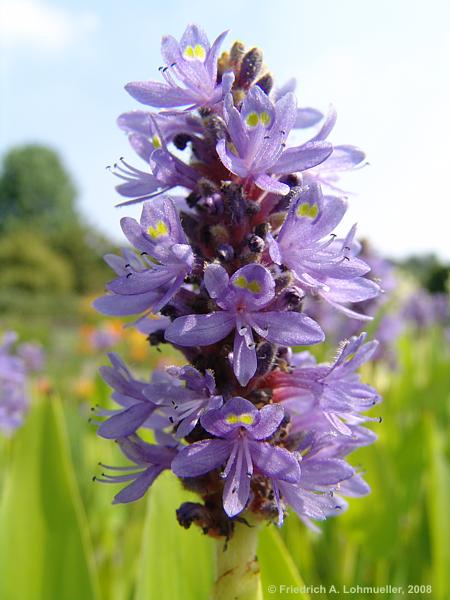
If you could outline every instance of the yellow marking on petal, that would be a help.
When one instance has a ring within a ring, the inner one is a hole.
[[[350,354],[345,358],[344,363],[345,364],[346,364],[352,361],[354,358],[356,354],[356,352]]]
[[[184,58],[188,59],[192,59],[191,60],[195,58],[194,50],[192,46],[187,46],[184,51],[183,54]]]
[[[241,289],[245,289],[253,293],[259,293],[261,290],[261,285],[258,281],[254,280],[248,281],[246,277],[242,275],[236,278],[233,285]]]
[[[314,219],[318,216],[319,208],[317,204],[315,203],[312,205],[306,202],[299,204],[296,213],[299,218],[304,217]]]
[[[161,148],[162,146],[161,141],[159,136],[155,134],[152,138],[152,143],[154,148],[157,149]]]
[[[238,414],[232,414],[228,415],[225,419],[228,424],[237,424],[241,423],[245,425],[252,425],[254,421],[254,416],[248,413],[243,413],[245,414],[236,415]]]
[[[190,45],[186,47],[183,53],[183,57],[188,60],[200,60],[202,63],[206,57],[206,51],[204,47],[200,44],[196,44],[194,48]]]
[[[245,120],[247,125],[250,127],[256,127],[259,123],[259,119],[260,119],[259,115],[255,112],[253,112],[248,114]]]
[[[269,114],[265,111],[263,111],[259,116],[261,122],[265,127],[269,126],[271,122],[271,118]]]
[[[205,49],[202,45],[198,44],[197,44],[194,49],[194,53],[195,57],[203,62],[204,61],[206,57],[206,53]]]
[[[164,221],[161,220],[157,222],[155,226],[149,226],[148,231],[149,236],[154,240],[168,235],[169,231],[168,227]]]

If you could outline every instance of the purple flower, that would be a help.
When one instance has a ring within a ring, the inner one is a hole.
[[[283,264],[291,269],[301,287],[308,291],[321,297],[337,309],[354,318],[371,319],[350,309],[344,304],[359,302],[377,296],[380,291],[379,285],[363,276],[371,269],[366,263],[354,256],[359,247],[353,243],[355,228],[351,229],[345,240],[337,240],[332,234],[328,239],[324,239],[340,222],[346,210],[345,200],[332,196],[323,196],[319,185],[311,184],[300,189],[292,201],[287,217],[276,239],[269,235],[271,259],[278,264]]]
[[[378,344],[375,340],[365,343],[366,332],[345,341],[341,346],[333,365],[307,365],[294,368],[290,373],[279,372],[273,375],[274,399],[284,405],[294,417],[293,428],[300,431],[315,429],[320,421],[317,413],[321,412],[328,423],[321,422],[319,429],[346,436],[352,436],[351,426],[369,420],[377,420],[361,416],[361,412],[368,410],[382,400],[374,388],[361,382],[359,376],[355,371],[371,358],[377,350]]]
[[[447,293],[438,293],[432,294],[424,289],[418,289],[408,297],[402,310],[402,317],[420,330],[438,324],[444,325],[449,320],[450,316],[449,299]]]
[[[17,340],[17,336],[13,331],[5,333],[0,349],[0,430],[7,435],[11,434],[15,430],[22,424],[26,413],[28,409],[29,401],[26,390],[26,373],[25,364],[22,358],[14,354],[13,346]]]
[[[131,145],[137,154],[148,163],[154,151],[163,147],[172,142],[175,137],[180,134],[188,135],[199,134],[203,132],[203,127],[200,118],[195,116],[191,113],[180,113],[176,115],[158,114],[154,114],[147,111],[137,110],[121,114],[117,120],[118,126],[127,133]]]
[[[171,36],[164,36],[162,40],[161,51],[166,66],[160,69],[166,83],[160,83],[153,81],[127,83],[125,87],[132,97],[144,104],[160,108],[170,108],[186,106],[190,109],[206,106],[212,106],[221,100],[226,92],[231,88],[233,77],[231,73],[223,77],[222,83],[217,84],[217,62],[221,44],[228,32],[223,32],[214,42],[211,47],[204,32],[197,25],[188,25],[179,43]]]
[[[285,414],[281,406],[269,405],[258,411],[252,403],[240,397],[233,397],[221,408],[211,410],[201,418],[202,426],[218,439],[204,440],[183,448],[172,463],[172,470],[180,477],[196,477],[225,465],[221,475],[225,482],[223,494],[223,503],[225,511],[231,518],[245,509],[250,493],[250,483],[254,470],[268,477],[292,483],[298,482],[300,477],[298,458],[287,450],[262,441],[270,437],[278,428]]]
[[[349,464],[341,458],[341,453],[339,445],[334,445],[332,439],[325,436],[306,435],[297,449],[302,455],[300,481],[295,483],[272,479],[274,490],[279,512],[279,526],[283,520],[283,512],[280,499],[293,508],[297,513],[310,527],[315,528],[311,523],[310,519],[323,520],[340,513],[347,508],[347,503],[340,495],[356,497],[366,495],[370,491],[368,486]]]
[[[24,365],[26,370],[36,372],[40,371],[44,368],[45,362],[45,354],[43,349],[41,345],[36,343],[30,342],[26,342],[19,345],[17,349],[17,355],[24,361]]]
[[[287,93],[273,104],[269,97],[257,86],[253,86],[243,102],[240,112],[234,107],[232,94],[227,95],[224,102],[224,116],[231,139],[231,143],[223,139],[219,141],[216,148],[222,162],[228,170],[242,178],[253,178],[255,183],[259,188],[278,194],[288,194],[290,187],[278,181],[279,176],[308,169],[326,160],[332,151],[332,145],[323,141],[321,132],[311,140],[302,145],[285,149],[287,137],[296,120],[296,101],[293,93]]]
[[[355,146],[349,145],[334,146],[333,151],[326,161],[315,167],[307,171],[304,176],[304,183],[309,184],[315,182],[322,185],[325,188],[333,192],[337,192],[340,194],[349,194],[337,185],[340,179],[341,173],[361,168],[367,164],[365,161],[366,155],[363,151]]]
[[[205,346],[218,342],[235,330],[233,356],[233,364],[235,375],[242,386],[246,385],[257,369],[257,361],[253,331],[263,338],[273,343],[287,346],[294,345],[306,345],[318,343],[324,339],[323,333],[318,324],[304,314],[292,312],[265,310],[275,297],[275,284],[271,274],[265,267],[257,264],[246,265],[234,273],[230,279],[225,269],[218,264],[210,264],[205,271],[204,282],[209,294],[221,310],[204,315],[191,315],[177,318],[166,330],[165,336],[168,341],[181,346]]]
[[[214,378],[211,371],[206,371],[205,376],[191,366],[183,367],[171,367],[167,369],[167,373],[176,379],[185,383],[185,387],[177,390],[179,394],[164,397],[162,402],[168,409],[169,418],[172,424],[176,426],[176,437],[181,438],[186,437],[195,427],[199,421],[201,416],[211,410],[219,408],[223,405],[223,400],[222,396],[216,394]]]
[[[159,406],[167,396],[171,397],[177,392],[177,382],[163,371],[154,371],[150,382],[142,381],[134,378],[125,364],[116,353],[110,353],[109,356],[112,366],[105,366],[100,368],[100,373],[105,382],[114,390],[111,398],[122,408],[113,410],[100,409],[96,412],[99,417],[109,417],[99,425],[98,434],[102,437],[112,439],[118,439],[134,434],[139,427],[166,427],[169,423],[167,416],[160,411]]]
[[[121,195],[132,199],[121,203],[117,206],[126,206],[141,202],[162,194],[176,186],[181,186],[193,190],[199,176],[196,170],[186,164],[168,151],[166,147],[154,149],[149,160],[151,172],[146,172],[136,168],[121,159],[119,164],[114,165],[113,173],[125,182],[115,187]],[[142,153],[149,151],[141,146]]]
[[[158,312],[177,293],[192,268],[194,257],[181,225],[178,214],[171,200],[165,197],[144,205],[140,223],[130,217],[121,220],[122,229],[129,240],[141,253],[140,258],[126,250],[123,257],[109,255],[105,258],[114,271],[120,276],[108,284],[107,288],[112,293],[96,300],[94,304],[99,311],[109,315],[129,315],[147,311]]]
[[[166,434],[157,433],[158,444],[150,444],[144,441],[136,435],[118,440],[118,444],[124,455],[135,464],[127,467],[114,467],[101,464],[101,466],[112,471],[120,472],[120,474],[111,475],[103,473],[101,477],[94,478],[103,483],[118,483],[131,482],[114,497],[113,503],[129,503],[141,498],[159,475],[165,470],[170,468],[171,463],[178,451],[176,442]]]

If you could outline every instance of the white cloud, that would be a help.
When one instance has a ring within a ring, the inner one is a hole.
[[[54,6],[47,5],[37,0],[0,0],[0,41],[5,47],[15,48],[26,47],[40,50],[61,51],[80,39],[82,36],[95,30],[98,24],[96,15],[91,12],[74,12]]]

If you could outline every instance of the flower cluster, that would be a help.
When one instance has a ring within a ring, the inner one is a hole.
[[[117,355],[110,354],[111,365],[100,370],[119,408],[99,411],[99,436],[115,440],[132,464],[103,474],[100,481],[127,484],[115,497],[115,502],[129,502],[143,496],[158,475],[167,468],[181,479],[185,487],[198,493],[204,503],[185,503],[176,514],[185,528],[194,523],[215,535],[230,535],[234,519],[246,511],[281,524],[289,505],[307,522],[332,516],[346,507],[343,497],[366,495],[369,487],[345,458],[353,449],[372,442],[376,436],[361,424],[372,419],[362,414],[380,401],[377,391],[361,382],[356,370],[374,354],[377,344],[360,335],[343,342],[333,364],[317,364],[307,350],[296,354],[292,349],[319,344],[326,338],[320,324],[305,310],[311,298],[352,319],[370,319],[356,307],[379,296],[380,286],[369,277],[370,266],[360,257],[354,226],[341,238],[333,233],[347,211],[346,196],[337,183],[340,173],[363,165],[365,153],[351,145],[333,146],[328,138],[337,116],[332,108],[326,117],[316,109],[297,106],[294,80],[277,89],[257,47],[248,51],[237,41],[228,52],[219,53],[227,31],[211,44],[198,26],[190,25],[179,42],[170,36],[162,38],[163,82],[150,81],[129,83],[125,89],[138,101],[161,112],[137,110],[120,115],[118,122],[145,166],[141,170],[122,160],[113,169],[122,182],[117,188],[127,204],[145,201],[140,221],[125,216],[120,224],[132,248],[105,258],[117,275],[107,286],[108,293],[95,303],[103,314],[135,316],[135,325],[153,345],[170,343],[185,355],[187,366],[154,371],[150,380],[136,379]],[[290,144],[292,129],[317,128],[302,143]],[[185,198],[162,195],[174,187],[187,189]],[[143,441],[142,429],[152,430],[153,442]]]
[[[29,402],[26,386],[27,380],[27,374],[31,371],[38,371],[42,369],[44,361],[44,356],[41,347],[35,344],[27,342],[16,347],[17,335],[11,331],[5,334],[0,345],[0,431],[8,435],[18,428],[22,424],[28,408]]]

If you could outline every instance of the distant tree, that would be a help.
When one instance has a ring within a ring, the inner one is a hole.
[[[426,254],[419,256],[411,256],[398,263],[414,276],[422,286],[432,293],[438,293],[447,291],[448,280],[450,275],[450,264],[444,263],[434,254]]]
[[[38,232],[27,230],[16,230],[0,236],[0,291],[23,292],[35,294],[49,294],[56,295],[73,291],[74,285],[74,275],[72,267],[68,261],[49,246],[46,239]]]
[[[58,269],[55,258],[60,259],[61,286],[49,287],[48,292],[70,291],[79,293],[97,292],[111,273],[101,257],[112,248],[112,243],[92,226],[86,224],[76,209],[76,187],[55,150],[40,145],[27,145],[10,150],[5,156],[0,177],[0,236],[7,236],[3,253],[14,246],[11,234],[21,238],[25,229],[28,244],[32,234],[37,236],[38,241],[31,247],[37,251],[36,263],[43,259],[45,252],[43,248],[47,244],[50,269],[54,274]],[[31,256],[27,249],[25,260],[28,266],[23,265],[18,268],[18,261],[11,255],[9,263],[0,261],[0,282],[6,287],[28,287],[30,292],[38,287],[39,271],[33,272]],[[67,277],[62,275],[62,264],[68,266],[71,274]],[[17,240],[15,249],[18,253],[25,242]],[[52,280],[44,277],[41,282]],[[29,284],[24,280],[29,276]],[[50,276],[43,266],[45,274]],[[18,272],[13,274],[17,266]]]
[[[43,233],[49,233],[63,224],[78,221],[75,205],[76,190],[71,178],[64,167],[57,153],[51,149],[37,145],[27,145],[10,150],[3,159],[3,166],[0,178],[0,232],[35,224]]]

